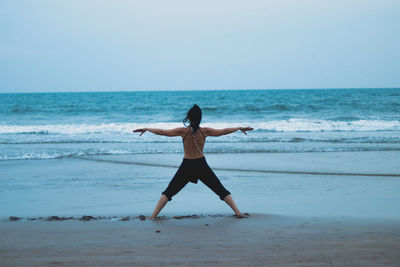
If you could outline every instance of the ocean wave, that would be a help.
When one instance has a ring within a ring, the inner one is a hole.
[[[330,118],[330,120],[335,121],[355,121],[360,120],[360,118],[356,116],[338,116]]]
[[[249,123],[239,122],[209,122],[202,124],[203,127],[224,128],[242,126],[252,126],[256,131],[277,132],[316,132],[355,131],[400,131],[400,121],[394,120],[367,120],[339,121],[316,119],[288,119],[286,120],[274,120],[262,122]],[[65,124],[43,125],[0,125],[0,134],[30,134],[35,135],[39,134],[48,135],[67,135],[90,134],[105,134],[109,133],[128,134],[132,134],[132,129],[146,127],[167,129],[184,126],[180,123],[162,122],[156,123],[126,123],[80,124]]]
[[[7,112],[24,115],[23,114],[47,113],[57,114],[80,113],[99,113],[106,112],[109,110],[105,107],[81,106],[70,105],[66,104],[58,104],[60,105],[55,104],[47,106],[43,106],[37,103],[33,103],[29,104],[24,104],[20,105],[16,104],[5,111]]]
[[[93,150],[89,151],[57,152],[53,152],[41,153],[31,152],[16,154],[4,155],[0,155],[0,161],[15,160],[25,160],[52,159],[56,159],[70,157],[90,156],[97,155],[120,155],[131,154],[131,151],[121,150],[117,150],[111,149],[113,150]]]
[[[23,132],[18,133],[20,134],[35,135],[49,135],[50,133],[49,131],[45,130],[41,130],[39,131],[35,131]]]
[[[179,126],[177,123],[168,123],[162,122],[160,123],[143,124],[129,123],[124,123],[90,124],[60,124],[38,125],[0,125],[0,134],[25,134],[29,133],[34,134],[40,133],[51,134],[67,135],[88,134],[116,133],[127,133],[131,134],[133,129],[138,128],[146,127],[161,128],[171,128]]]
[[[261,123],[257,123],[253,126],[258,130],[264,131],[281,132],[321,132],[328,131],[326,132],[349,131],[396,131],[400,130],[400,121],[369,120],[343,121],[324,120],[314,119],[290,119],[286,120],[275,120]]]
[[[70,158],[88,156],[126,155],[157,154],[182,154],[182,149],[176,149],[146,148],[144,149],[134,149],[130,150],[118,149],[96,149],[68,151],[44,152],[33,152],[13,153],[0,155],[0,161],[21,160],[42,160],[53,159]],[[371,146],[349,147],[343,146],[339,147],[303,146],[297,146],[295,147],[222,147],[207,149],[205,150],[205,154],[218,154],[267,153],[301,153],[308,152],[306,153],[321,152],[355,152],[378,151],[400,151],[400,146]]]
[[[227,138],[209,139],[208,138],[207,143],[214,144],[226,144],[249,143],[313,143],[354,144],[400,144],[400,137],[383,136],[379,137],[367,137],[363,136],[357,137],[340,138],[332,137],[320,138],[312,137],[308,138],[300,137],[271,137],[259,136],[261,137],[249,138],[243,137],[236,140]],[[105,137],[104,140],[95,140],[85,139],[87,140],[71,139],[47,140],[48,139],[25,140],[20,138],[17,140],[0,141],[0,144],[7,145],[20,145],[41,144],[45,145],[58,144],[112,144],[181,144],[182,140],[170,138],[159,140],[142,140],[138,139],[130,140],[128,138],[124,140],[119,140],[112,136],[108,137]]]

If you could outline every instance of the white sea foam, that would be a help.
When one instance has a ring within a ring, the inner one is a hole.
[[[129,133],[136,128],[145,127],[145,125],[140,125],[132,123],[111,123],[107,124],[66,124],[44,125],[8,125],[0,126],[0,134],[57,134],[70,135],[85,134],[108,133]],[[152,128],[153,127],[163,127],[170,126],[163,123],[153,124]]]
[[[250,123],[236,122],[215,122],[201,124],[206,127],[221,128],[240,126],[253,126],[255,130],[266,131],[289,132],[310,132],[333,131],[400,131],[400,121],[370,120],[342,121],[337,121],[313,119],[289,119],[287,120],[274,120],[263,122]],[[181,123],[158,122],[160,123],[136,124],[138,123],[119,123],[97,124],[66,124],[44,125],[4,125],[0,126],[0,134],[21,134],[44,135],[67,135],[102,134],[131,134],[133,129],[145,127],[160,128],[168,129],[176,127],[182,127]]]
[[[210,147],[205,150],[206,154],[244,153],[286,153],[309,152],[329,152],[352,151],[400,151],[400,147],[397,145],[380,145],[376,146],[362,145],[355,146],[343,145],[336,146],[332,145],[318,146],[320,145],[306,145],[308,146],[294,144],[285,146],[275,145],[276,146],[253,144],[247,144],[246,146],[230,144],[232,145],[225,145],[223,144]],[[0,153],[0,161],[17,160],[36,160],[55,159],[72,157],[80,157],[98,155],[108,155],[149,154],[182,154],[184,149],[174,146],[164,149],[163,147],[149,146],[148,147],[127,149],[82,149],[78,147],[67,151],[60,147],[57,151],[49,151],[45,152],[35,151],[18,151]]]
[[[53,159],[62,157],[64,156],[60,153],[35,153],[29,152],[31,153],[26,153],[7,155],[0,155],[0,159],[1,161],[8,160],[21,160],[40,159]]]
[[[50,152],[23,152],[18,154],[12,153],[14,154],[8,154],[0,155],[0,161],[11,160],[23,160],[44,159],[54,159],[68,157],[76,157],[94,155],[120,155],[129,154],[133,151],[114,149],[105,150],[107,149],[91,150],[78,150],[70,152],[66,151]]]
[[[335,121],[311,119],[290,119],[288,120],[274,120],[263,122],[249,123],[237,122],[239,123],[229,122],[222,122],[204,123],[203,126],[208,127],[219,128],[232,127],[240,125],[246,126],[248,125],[253,127],[257,130],[266,131],[289,132],[309,132],[332,131],[400,131],[400,121],[369,120],[345,121]],[[21,134],[46,135],[50,134],[59,135],[103,134],[111,133],[126,134],[131,134],[133,129],[145,127],[160,128],[168,129],[183,126],[179,123],[175,123],[161,122],[159,123],[140,124],[132,123],[119,123],[97,124],[66,124],[44,125],[4,125],[0,126],[0,134]]]
[[[255,129],[270,131],[295,132],[309,132],[332,131],[396,131],[400,130],[400,121],[367,120],[347,121],[334,121],[328,120],[306,119],[291,119],[287,120],[275,120],[267,122],[259,123],[254,124]]]

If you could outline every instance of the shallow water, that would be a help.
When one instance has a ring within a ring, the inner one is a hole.
[[[0,216],[79,216],[85,214],[102,216],[140,214],[148,214],[174,174],[181,161],[183,149],[180,137],[164,137],[147,133],[140,137],[131,131],[138,127],[154,127],[169,128],[181,126],[186,111],[196,102],[203,108],[203,125],[217,128],[252,125],[255,129],[246,136],[239,132],[227,136],[206,138],[205,154],[210,164],[244,211],[268,214],[373,217],[387,217],[400,218],[398,207],[400,203],[400,167],[400,89],[373,89],[341,90],[251,90],[229,91],[151,92],[74,93],[20,94],[0,94]],[[212,192],[200,183],[190,184],[179,193],[163,212],[167,214],[230,213],[229,208]]]
[[[326,153],[281,154],[262,153],[248,154],[243,158],[236,154],[217,154],[207,156],[207,160],[223,184],[228,189],[243,212],[281,215],[288,216],[344,216],[360,218],[383,218],[400,219],[400,170],[398,166],[400,152],[337,152],[328,157]],[[168,155],[106,156],[96,157],[17,161],[4,161],[0,163],[0,204],[1,216],[81,216],[85,214],[95,216],[136,216],[140,214],[150,215],[161,193],[174,175],[181,160],[181,155]],[[199,181],[198,185],[190,183],[165,207],[161,215],[215,214],[232,214],[230,208],[209,189]],[[353,173],[377,174],[374,176],[356,175],[327,175],[320,172]],[[236,171],[241,168],[246,168],[251,170],[282,171],[285,173],[267,173],[251,171]],[[315,174],[290,174],[291,171],[307,171]],[[385,177],[378,174],[396,173],[398,177]]]

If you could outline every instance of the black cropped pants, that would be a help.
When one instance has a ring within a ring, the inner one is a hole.
[[[161,192],[167,197],[170,202],[172,197],[180,191],[188,182],[197,183],[198,179],[199,179],[207,186],[219,196],[222,201],[230,192],[223,186],[218,178],[214,173],[207,163],[204,156],[203,158],[192,159],[188,159],[184,158],[179,168],[171,181],[165,191]]]

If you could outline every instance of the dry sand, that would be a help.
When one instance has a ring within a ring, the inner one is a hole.
[[[160,221],[143,221],[132,215],[128,221],[110,221],[109,219],[85,221],[76,220],[56,221],[37,220],[33,221],[0,221],[0,266],[186,266],[368,266],[400,266],[400,223],[396,220],[359,219],[342,217],[289,217],[274,215],[252,214],[248,219],[237,219],[229,215],[176,219],[171,215]]]

